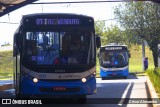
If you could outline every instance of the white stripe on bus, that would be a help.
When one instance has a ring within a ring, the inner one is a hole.
[[[92,74],[96,71],[96,67],[91,68],[91,69],[81,73],[38,73],[34,71],[30,70],[23,66],[21,66],[22,72],[24,72],[29,75],[33,77],[36,77],[38,79],[81,79],[88,76]]]
[[[128,68],[128,66],[121,68],[109,68],[99,67],[102,69],[106,71],[106,72],[109,71],[114,71],[123,70]]]

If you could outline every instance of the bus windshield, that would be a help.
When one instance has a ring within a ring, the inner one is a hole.
[[[100,55],[100,65],[105,68],[111,68],[116,67],[117,68],[124,67],[128,65],[128,61],[129,57],[128,56],[128,52],[126,51],[102,51]]]
[[[93,32],[84,32],[86,31],[80,32],[81,31],[75,32],[62,32],[58,31],[50,32],[52,31],[44,32],[40,32],[32,31],[30,32],[26,32],[25,41],[24,55],[23,58],[25,58],[25,62],[26,64],[41,65],[41,64],[46,65],[52,65],[71,64],[89,64],[93,62],[94,62],[95,55],[93,54],[94,52],[94,47],[93,43],[94,41],[94,37]]]

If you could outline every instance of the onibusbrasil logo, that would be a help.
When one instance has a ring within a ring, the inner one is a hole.
[[[28,100],[14,99],[2,99],[2,104],[42,104],[42,101],[40,100]]]

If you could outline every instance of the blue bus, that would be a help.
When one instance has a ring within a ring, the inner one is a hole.
[[[100,50],[98,54],[100,66],[100,77],[103,79],[110,77],[122,77],[127,78],[127,77],[129,74],[129,60],[130,54],[128,49],[126,45],[115,43],[109,43],[109,44],[105,46],[101,46]]]
[[[50,13],[42,13],[36,14],[25,15],[22,17],[21,22],[19,26],[14,35],[14,45],[13,49],[14,63],[14,83],[16,96],[20,97],[25,96],[25,97],[40,96],[59,96],[63,95],[68,96],[75,96],[78,98],[82,98],[86,99],[86,95],[96,94],[96,48],[100,48],[100,39],[95,33],[94,24],[94,20],[92,17],[83,15],[76,14]]]

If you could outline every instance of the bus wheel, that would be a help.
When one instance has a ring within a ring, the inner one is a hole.
[[[82,104],[86,104],[86,95],[82,95],[78,97],[78,103]]]

